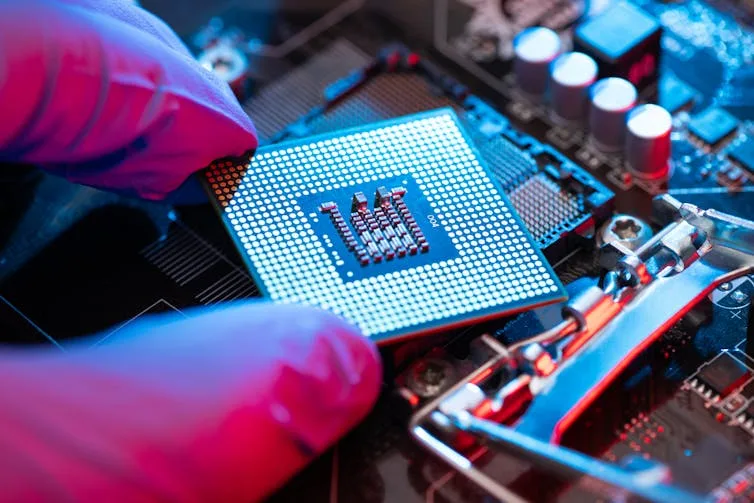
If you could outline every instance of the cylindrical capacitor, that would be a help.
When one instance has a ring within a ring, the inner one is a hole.
[[[591,137],[595,145],[601,150],[608,152],[620,151],[624,147],[625,141],[626,116],[628,112],[635,107],[637,99],[637,90],[629,81],[619,78],[607,78],[599,81],[593,86],[590,92],[590,101],[589,122]]]
[[[534,97],[539,97],[543,96],[547,88],[551,63],[557,58],[561,51],[561,41],[557,33],[549,28],[541,27],[532,27],[524,30],[517,35],[513,42],[514,54],[514,71],[518,85],[523,92]]]
[[[669,162],[671,151],[672,118],[669,112],[660,106],[652,104],[646,104],[637,107],[628,114],[626,125],[625,157],[628,168],[636,176],[646,179],[659,179],[667,177],[669,170]]]
[[[588,101],[588,91],[598,76],[598,68],[594,59],[584,53],[570,52],[560,56],[551,64],[550,81],[551,104],[556,117],[568,121],[574,121],[582,119],[586,113]]]

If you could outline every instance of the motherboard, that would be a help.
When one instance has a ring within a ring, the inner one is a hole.
[[[257,297],[323,305],[350,319],[380,344],[385,369],[384,390],[375,409],[354,431],[270,498],[271,503],[294,501],[422,502],[555,501],[754,501],[754,276],[748,275],[754,265],[754,135],[754,3],[744,0],[322,0],[315,2],[235,2],[144,0],[141,4],[172,24],[201,63],[227,81],[256,125],[261,147],[249,158],[219,160],[197,175],[211,202],[198,206],[146,203],[75,185],[24,166],[5,169],[0,180],[0,210],[9,215],[0,228],[0,332],[3,344],[59,346],[96,332],[93,344],[107,344],[130,321],[149,314]]]

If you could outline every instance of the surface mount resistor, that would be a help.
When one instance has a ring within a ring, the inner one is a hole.
[[[367,226],[362,217],[360,213],[356,212],[351,212],[351,222],[354,227],[359,234],[368,230]]]
[[[346,245],[349,250],[349,251],[353,251],[357,248],[358,243],[354,237],[353,236],[349,236],[346,240]]]
[[[390,239],[390,243],[395,250],[397,251],[401,248],[403,247],[401,240],[397,237],[394,237]]]
[[[367,245],[374,242],[374,238],[373,237],[369,231],[365,231],[361,233],[360,232],[359,236],[364,244]]]
[[[364,217],[370,229],[375,230],[379,228],[379,225],[374,217],[371,212],[367,210],[363,214]]]
[[[386,213],[382,207],[374,209],[374,214],[378,221],[380,225],[383,229],[390,227],[391,223]]]
[[[388,251],[392,251],[392,249],[389,242],[388,241],[383,239],[383,240],[378,241],[378,245],[380,249],[383,254],[387,254]]]
[[[361,247],[360,247],[356,249],[357,258],[362,266],[368,265],[370,262],[368,251]]]
[[[366,225],[362,223],[357,223],[359,224],[355,225],[356,231],[358,235],[365,233],[369,231],[369,230]]]
[[[417,245],[418,245],[422,253],[425,253],[429,251],[429,244],[426,240],[424,241],[417,241]]]
[[[394,226],[398,226],[402,221],[400,217],[396,211],[394,207],[391,206],[388,210],[388,215],[393,225]]]
[[[337,207],[336,203],[332,201],[327,201],[329,202],[321,203],[320,208],[321,212],[326,213],[328,213],[337,208]]]
[[[374,243],[370,243],[368,247],[372,257],[372,260],[376,263],[381,263],[383,258],[382,254]]]
[[[417,235],[421,232],[419,227],[418,224],[417,225],[415,221],[411,223],[410,223],[408,227],[411,232],[415,238],[419,236]]]

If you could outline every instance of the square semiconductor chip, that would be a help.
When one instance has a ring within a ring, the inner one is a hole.
[[[688,125],[689,131],[708,145],[713,146],[717,144],[725,138],[735,132],[739,125],[739,121],[733,116],[723,109],[715,107],[710,107],[696,116],[692,117]]]
[[[732,149],[729,153],[729,157],[738,163],[750,173],[754,173],[754,140],[750,139],[749,138]]]
[[[452,109],[441,109],[371,125],[260,148],[247,164],[219,160],[205,172],[207,187],[221,211],[222,218],[263,294],[275,302],[313,305],[329,309],[354,323],[370,338],[382,342],[458,326],[565,299],[563,287],[471,143]]]

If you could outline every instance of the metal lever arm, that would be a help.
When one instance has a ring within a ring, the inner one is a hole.
[[[633,360],[714,289],[722,283],[754,271],[754,223],[710,210],[704,211],[690,205],[682,205],[671,197],[662,195],[657,201],[659,217],[671,216],[671,223],[637,251],[617,248],[605,256],[611,265],[604,289],[596,287],[586,290],[572,300],[564,311],[565,320],[558,327],[508,348],[503,347],[494,339],[485,336],[481,338],[497,354],[480,368],[414,414],[409,427],[414,438],[490,494],[504,501],[519,502],[519,497],[480,470],[441,437],[462,431],[533,461],[573,475],[587,475],[606,483],[622,495],[635,495],[651,501],[695,501],[698,497],[668,485],[652,471],[633,473],[558,445],[565,431]],[[506,409],[509,389],[525,383],[528,406],[511,400],[507,416],[525,406],[523,413],[514,425],[499,424],[506,420],[482,414],[480,404],[490,402],[493,410]],[[487,376],[502,366],[518,370],[518,376],[500,389],[492,401],[480,386]],[[548,365],[537,365],[541,357]]]
[[[678,259],[675,269],[656,270],[650,281],[631,292],[632,298],[610,319],[604,322],[577,353],[565,360],[557,371],[540,382],[540,390],[516,427],[517,431],[541,440],[558,443],[563,433],[635,357],[655,341],[700,301],[722,283],[754,271],[754,223],[712,211],[702,211],[692,206],[680,204],[666,197],[661,203],[676,204],[679,221],[647,245],[646,250],[675,255]],[[636,256],[626,258],[625,264],[636,264]],[[650,263],[645,259],[638,264]]]
[[[657,476],[663,474],[651,469],[641,472],[632,472],[573,450],[527,436],[512,428],[486,420],[477,418],[469,413],[464,411],[452,415],[450,419],[457,428],[465,432],[479,435],[487,442],[498,444],[502,449],[535,461],[542,466],[549,467],[557,472],[569,471],[569,475],[579,477],[588,476],[609,484],[614,492],[623,493],[622,497],[618,494],[616,499],[623,500],[629,494],[651,502],[662,503],[691,503],[704,501],[704,499],[678,488],[662,483]]]

